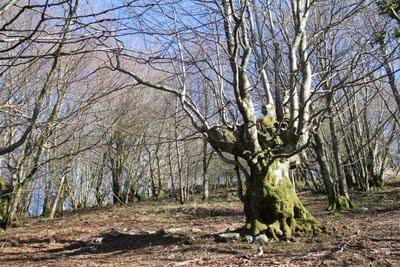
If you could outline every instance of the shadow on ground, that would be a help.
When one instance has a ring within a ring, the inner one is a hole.
[[[216,217],[226,217],[239,216],[243,216],[243,212],[238,210],[230,209],[224,209],[206,208],[200,207],[198,208],[179,208],[168,211],[172,214],[183,214],[190,217],[194,218],[198,218],[203,219],[201,218]]]
[[[21,255],[17,253],[6,253],[2,256],[6,257],[2,263],[10,262],[38,262],[46,260],[55,260],[61,257],[64,258],[82,255],[89,255],[114,253],[118,254],[127,251],[132,251],[145,249],[151,247],[158,246],[167,247],[171,245],[181,244],[187,241],[187,237],[176,235],[166,235],[161,233],[149,234],[131,234],[119,233],[116,237],[109,234],[105,234],[100,237],[92,239],[88,241],[72,241],[56,239],[52,242],[66,245],[60,248],[50,249],[44,249],[35,255],[29,254]],[[45,243],[50,240],[38,240],[29,240],[18,242],[20,244],[39,243],[37,242]]]

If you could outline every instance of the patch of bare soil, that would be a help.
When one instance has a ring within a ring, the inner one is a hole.
[[[195,203],[181,205],[170,202],[147,202],[123,207],[84,211],[67,214],[55,220],[37,219],[26,220],[18,227],[0,234],[0,265],[5,266],[274,266],[334,266],[351,265],[374,266],[400,266],[400,184],[391,184],[385,189],[367,194],[361,193],[354,194],[355,210],[343,213],[329,213],[323,210],[327,204],[324,196],[316,196],[307,191],[299,192],[300,196],[306,205],[327,229],[328,233],[318,237],[298,239],[294,242],[269,242],[263,245],[242,242],[228,243],[217,243],[213,234],[240,227],[244,222],[241,204],[237,201],[215,201],[211,203]]]

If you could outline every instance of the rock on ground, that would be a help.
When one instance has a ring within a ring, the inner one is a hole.
[[[234,242],[240,240],[240,234],[238,233],[221,233],[216,235],[216,241],[221,242]]]
[[[265,234],[261,234],[257,236],[256,235],[254,242],[260,244],[264,244],[268,243],[268,238]]]

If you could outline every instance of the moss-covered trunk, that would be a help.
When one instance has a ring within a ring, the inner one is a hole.
[[[7,221],[8,212],[8,208],[12,193],[12,189],[10,184],[5,181],[0,177],[0,229],[6,227]]]
[[[318,223],[303,205],[297,196],[289,177],[289,160],[276,160],[267,168],[261,168],[258,166],[251,166],[251,176],[248,180],[244,206],[246,218],[246,224],[244,230],[254,235],[264,233],[273,238],[279,240],[291,239],[295,235],[311,235],[319,231]]]
[[[7,226],[11,226],[14,225],[17,220],[17,217],[18,205],[20,201],[22,194],[22,187],[23,186],[19,185],[13,188],[12,196],[10,201],[9,204],[7,216]]]
[[[323,143],[319,133],[315,133],[314,136],[315,144],[314,148],[317,155],[317,159],[320,169],[322,179],[324,183],[325,191],[328,197],[328,204],[327,211],[342,210],[346,210],[350,208],[350,200],[344,195],[340,195],[334,183],[328,163],[324,149]],[[342,175],[342,179],[346,179]],[[346,193],[347,191],[347,184],[346,186]]]

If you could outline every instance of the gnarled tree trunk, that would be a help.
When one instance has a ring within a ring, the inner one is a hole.
[[[216,127],[208,132],[208,138],[211,145],[215,148],[241,157],[246,160],[250,172],[246,172],[246,168],[242,169],[246,174],[246,191],[244,195],[244,211],[246,218],[246,223],[242,230],[253,235],[264,233],[273,238],[279,240],[286,240],[291,238],[296,235],[312,235],[320,230],[318,223],[302,204],[296,193],[289,176],[289,171],[295,160],[290,157],[284,157],[274,158],[273,154],[286,148],[290,144],[289,137],[290,133],[280,133],[276,127],[279,127],[274,119],[266,116],[263,119],[258,121],[258,137],[262,151],[261,153],[268,156],[255,158],[247,152],[245,144],[249,142],[247,134],[242,126],[234,130],[224,127]]]
[[[265,233],[275,239],[290,239],[293,235],[314,234],[318,229],[316,221],[303,205],[297,195],[289,177],[289,159],[276,159],[268,168],[260,168],[260,166],[251,166],[251,175],[247,182],[247,190],[245,196],[244,209],[246,217],[246,221],[245,230],[254,235]]]

